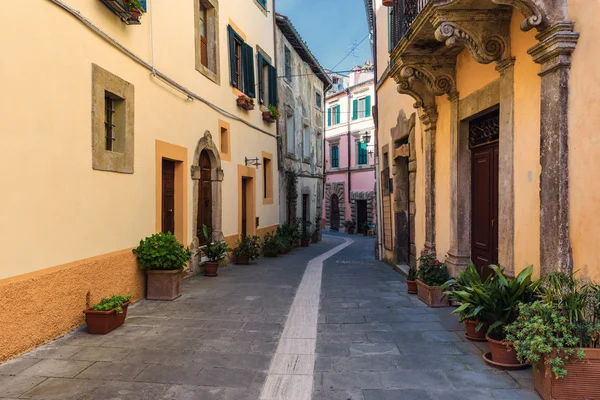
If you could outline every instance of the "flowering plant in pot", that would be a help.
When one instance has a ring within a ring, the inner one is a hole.
[[[451,289],[445,292],[449,299],[454,301],[460,303],[459,307],[453,311],[453,314],[458,314],[460,321],[465,323],[466,330],[465,335],[468,339],[476,341],[484,341],[488,327],[485,321],[492,319],[486,313],[486,309],[480,306],[484,303],[482,297],[489,292],[489,287],[491,283],[491,275],[483,282],[474,264],[470,264],[456,279],[451,279],[441,286],[442,290]]]
[[[205,276],[214,277],[218,275],[217,273],[219,265],[232,250],[224,241],[213,241],[212,235],[209,231],[207,226],[203,225],[202,229],[206,242],[205,246],[201,250],[208,259],[204,264],[205,268]]]
[[[438,260],[435,253],[425,249],[421,253],[421,257],[417,260],[419,263],[418,271],[417,290],[418,298],[432,308],[448,306],[448,298],[439,287],[449,280],[450,277],[446,265]]]
[[[512,369],[527,366],[520,363],[515,352],[513,343],[508,339],[504,328],[516,321],[519,315],[518,303],[530,303],[535,297],[535,292],[542,281],[532,279],[533,266],[529,266],[522,271],[513,279],[508,279],[505,275],[503,269],[496,265],[491,265],[492,275],[489,285],[486,286],[485,291],[481,290],[479,299],[482,317],[481,322],[487,323],[489,327],[487,331],[486,339],[490,342],[490,353],[484,354],[484,360],[489,364],[496,367],[507,369]]]
[[[256,236],[251,236],[243,235],[238,241],[237,246],[232,253],[235,258],[236,264],[240,264],[247,265],[251,261],[259,257],[261,248],[260,241],[260,237]]]
[[[311,233],[310,228],[313,224],[309,221],[304,219],[300,219],[299,218],[298,223],[301,228],[301,236],[300,234],[301,243],[302,247],[308,247],[311,239]]]
[[[417,268],[413,266],[411,266],[408,271],[406,283],[407,283],[408,291],[409,294],[416,294],[418,293],[417,284],[416,282],[418,273]]]
[[[119,327],[124,323],[127,314],[127,310],[132,296],[114,295],[108,298],[102,298],[100,302],[97,304],[84,311],[88,328],[88,332],[91,334],[106,334]]]
[[[356,224],[354,220],[350,220],[346,222],[346,226],[347,228],[348,234],[354,234],[354,230],[356,226]]]
[[[262,251],[264,256],[272,258],[278,256],[280,252],[280,243],[278,238],[274,234],[270,233],[266,233],[264,237],[263,236]]]
[[[507,339],[513,342],[519,360],[524,363],[531,363],[534,367],[534,387],[544,400],[582,399],[600,399],[600,388],[597,384],[600,380],[600,286],[582,282],[573,276],[558,272],[550,274],[543,279],[537,299],[532,303],[520,303],[519,308],[519,316],[514,322],[506,327]]]
[[[248,96],[244,94],[240,94],[237,99],[237,104],[239,107],[244,109],[248,111],[253,110],[255,106],[254,104],[254,100]]]
[[[364,236],[367,236],[370,228],[369,223],[366,221],[361,224],[361,230]]]
[[[128,9],[131,13],[134,18],[139,19],[143,13],[144,9],[139,0],[126,0],[125,4]]]
[[[177,240],[175,236],[171,233],[164,233],[160,232],[152,235],[140,241],[139,246],[132,251],[136,256],[139,262],[141,269],[146,271],[148,277],[146,298],[150,300],[173,300],[181,295],[180,291],[181,275],[183,269],[191,259],[191,251]]]
[[[275,122],[280,116],[280,112],[277,106],[271,104],[267,106],[267,111],[263,111],[262,115],[264,121],[271,123]]]

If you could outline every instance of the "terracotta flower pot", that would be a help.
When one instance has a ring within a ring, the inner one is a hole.
[[[130,12],[134,18],[138,19],[140,18],[142,14],[140,10],[133,8],[134,9],[130,9]]]
[[[521,365],[517,357],[517,354],[515,350],[512,342],[504,341],[500,341],[493,339],[486,335],[486,338],[490,344],[490,349],[492,361],[498,364],[501,364],[509,366],[516,366]]]
[[[354,234],[354,228],[348,228],[348,234]]]
[[[600,349],[594,348],[584,348],[585,356],[584,360],[574,359],[564,364],[567,371],[567,376],[563,378],[557,379],[553,376],[544,363],[540,363],[534,371],[534,387],[543,400],[560,400],[583,399],[600,399],[600,370]]]
[[[204,275],[208,277],[215,277],[219,275],[217,273],[219,265],[219,262],[206,262],[204,263],[205,269],[205,273]]]
[[[248,265],[249,263],[249,258],[245,256],[242,256],[238,255],[237,257],[236,255],[236,259],[235,263],[241,265]]]
[[[301,239],[301,246],[304,247],[309,247],[310,241],[310,239]]]
[[[318,243],[319,241],[319,232],[316,231],[312,233],[312,235],[311,239],[312,243]]]
[[[420,280],[416,280],[418,298],[430,307],[432,308],[447,307],[449,306],[448,302],[448,298],[442,291],[439,287],[435,286],[429,286]]]
[[[88,333],[93,334],[106,334],[119,327],[122,326],[126,318],[128,307],[130,303],[129,301],[122,305],[123,312],[117,313],[114,309],[110,311],[95,311],[91,309],[83,310],[86,317],[86,322],[88,329]]]
[[[238,97],[236,101],[238,106],[248,111],[253,110],[255,106],[254,105],[251,101],[244,98],[240,98]]]
[[[417,294],[418,292],[417,284],[416,281],[412,280],[407,280],[406,283],[407,283],[408,291],[409,294]]]
[[[468,339],[476,341],[486,341],[486,334],[488,327],[485,323],[478,332],[476,329],[478,322],[474,320],[464,320],[466,333],[465,335]]]
[[[147,290],[146,299],[151,300],[173,300],[181,296],[180,286],[181,288],[181,276],[183,269],[179,269],[175,270],[147,270]]]
[[[392,7],[393,5],[393,0],[383,0],[382,3],[383,6],[388,7]]]
[[[275,117],[274,119],[270,112],[266,111],[262,113],[262,117],[264,121],[270,123],[274,123],[275,121]]]

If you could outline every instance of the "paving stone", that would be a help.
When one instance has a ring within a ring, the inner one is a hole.
[[[38,348],[28,353],[23,356],[24,358],[47,359],[67,359],[71,357],[82,349],[82,347],[76,346],[59,346],[53,343],[48,345]]]
[[[367,341],[367,335],[364,333],[359,332],[359,333],[354,332],[350,333],[333,333],[319,332],[317,335],[318,343],[350,343],[357,342],[361,343]]]
[[[46,359],[37,363],[21,372],[22,375],[31,376],[57,377],[72,378],[91,365],[93,362],[86,361],[62,360]]]
[[[255,322],[248,322],[243,326],[242,330],[247,331],[256,331],[263,332],[261,331],[272,332],[281,332],[283,329],[283,324],[277,323]]]
[[[364,400],[418,400],[439,399],[436,397],[430,397],[425,390],[409,389],[405,389],[401,390],[364,390]],[[439,397],[440,400],[444,397]]]
[[[399,331],[445,331],[445,327],[438,322],[413,322],[405,321],[407,322],[395,323],[391,324],[394,330]]]
[[[533,390],[525,389],[521,390],[505,389],[495,389],[491,391],[494,399],[499,400],[539,400],[540,398],[538,394]]]
[[[283,354],[276,354],[272,361],[269,372],[277,374],[295,374],[312,375],[315,365],[315,355]]]
[[[132,380],[143,370],[148,366],[144,364],[121,363],[113,362],[96,362],[76,376],[79,378],[103,380],[119,380],[128,381]]]
[[[110,337],[102,335],[94,335],[79,331],[74,333],[69,334],[59,339],[52,343],[53,345],[62,346],[99,346],[108,341]],[[26,357],[29,353],[23,356]]]
[[[132,382],[107,381],[101,382],[101,386],[96,389],[89,395],[84,400],[152,400],[158,399],[175,400],[180,400],[176,397],[163,397],[162,394],[166,392],[168,385],[156,383],[142,383]]]
[[[423,355],[416,354],[412,355],[404,355],[394,358],[400,370],[423,370],[421,371],[430,370],[457,370],[461,371],[466,370],[465,366],[456,356],[450,355]]]
[[[310,400],[310,389],[313,382],[313,377],[306,375],[280,375],[270,374],[267,379],[261,394],[260,399],[268,400],[273,399],[298,400]]]
[[[211,387],[205,387],[186,385],[173,385],[166,388],[160,395],[159,399],[168,400],[221,400],[225,392],[225,388]]]
[[[430,397],[433,399],[456,400],[463,400],[467,399],[472,400],[491,400],[495,398],[490,390],[482,389],[477,389],[474,388],[466,390],[450,390],[439,391],[431,390],[428,392]]]
[[[518,383],[509,375],[503,371],[489,370],[487,371],[445,371],[445,374],[452,383],[452,386],[457,389],[478,388],[501,389],[514,389],[519,388]]]
[[[446,331],[427,331],[421,333],[425,341],[436,342],[460,342],[464,340],[454,332]]]
[[[203,369],[195,380],[197,385],[204,386],[235,387],[248,387],[255,379],[257,372],[253,370],[234,368],[212,368],[208,367]]]
[[[377,332],[366,332],[366,335],[369,342],[376,343],[385,343],[394,342],[398,344],[404,344],[420,342],[425,342],[424,338],[419,331],[406,331],[402,332],[392,331],[381,331]]]
[[[257,354],[233,353],[221,353],[199,352],[188,352],[188,355],[194,363],[206,367],[239,368],[262,371],[268,369],[271,357],[267,355]]]
[[[445,390],[452,389],[450,382],[444,373],[440,371],[429,371],[425,373],[423,371],[411,370],[399,370],[395,372],[385,372],[381,373],[381,380],[384,388],[389,389],[434,389]]]
[[[131,353],[131,350],[127,350],[122,348],[98,347],[84,347],[70,358],[72,360],[97,361],[120,361]]]
[[[18,358],[6,362],[0,365],[0,375],[12,375],[17,374],[39,362],[39,359],[27,358]]]
[[[456,356],[465,367],[469,370],[483,370],[492,369],[493,367],[487,365],[483,360],[481,354],[478,355],[474,354],[468,354],[466,355],[460,355]]]
[[[315,400],[365,400],[365,397],[363,395],[363,391],[359,389],[348,389],[344,390],[318,390],[314,391],[312,399]]]
[[[30,390],[40,383],[47,379],[43,377],[23,376],[22,375],[16,376],[11,376],[7,375],[5,376],[0,376],[0,398],[17,397],[22,395]]]
[[[156,364],[148,366],[133,379],[138,382],[155,383],[161,383],[198,385],[198,375],[202,369],[202,366],[195,364],[188,364],[184,366],[168,366]]]
[[[157,349],[134,349],[131,353],[121,360],[121,362],[134,364],[139,363],[149,364],[180,365],[193,361],[193,358],[189,354],[185,355],[180,351]]]
[[[399,355],[400,353],[395,343],[370,343],[360,344],[356,343],[350,345],[350,355],[355,356],[373,356],[380,355],[378,356],[389,355]]]
[[[350,323],[354,324],[358,324],[367,322],[365,316],[359,315],[347,315],[340,313],[341,314],[328,315],[325,322],[329,323],[340,324],[338,323],[345,324]]]
[[[396,361],[397,356],[383,356],[379,355],[377,356],[355,357],[335,357],[329,359],[330,369],[336,372],[371,372],[397,370],[398,368]]]
[[[88,400],[88,395],[94,390],[102,384],[102,382],[89,380],[79,379],[49,378],[28,392],[21,396],[21,398],[28,398],[48,400],[76,400],[83,399]]]
[[[348,344],[342,343],[323,343],[317,342],[316,350],[316,354],[322,357],[338,357],[349,356],[350,352]]]
[[[381,381],[379,373],[363,372],[345,372],[341,373],[333,372],[321,372],[321,389],[347,389],[351,388],[364,389],[380,389],[383,387]]]

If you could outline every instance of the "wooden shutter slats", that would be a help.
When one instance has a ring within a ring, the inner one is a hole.
[[[244,93],[248,96],[252,98],[256,98],[256,87],[254,69],[254,60],[253,51],[252,47],[245,43],[242,43],[242,64],[244,87]]]
[[[237,70],[237,66],[235,54],[235,33],[232,27],[229,24],[228,29],[228,37],[229,51],[230,73],[230,84],[235,87],[238,87],[236,78]]]

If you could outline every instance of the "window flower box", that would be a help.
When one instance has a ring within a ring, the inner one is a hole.
[[[138,0],[99,0],[122,20],[121,21],[128,25],[137,25],[141,24],[141,17],[143,9],[140,4]]]
[[[239,95],[237,99],[237,106],[248,111],[254,110],[255,104],[254,106],[254,101],[249,97],[245,95]]]
[[[267,111],[263,111],[262,116],[263,114],[263,120],[269,123],[274,123],[279,118],[281,114],[278,108],[274,105],[270,104]]]

